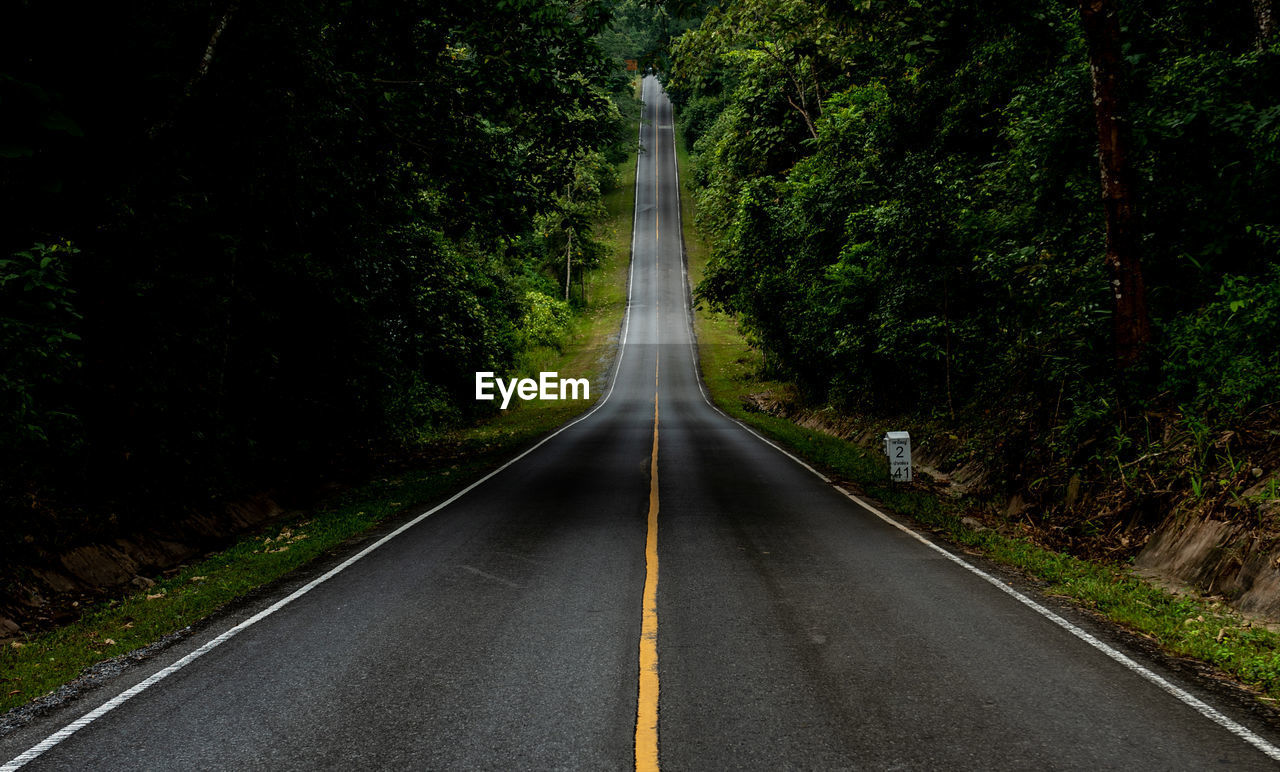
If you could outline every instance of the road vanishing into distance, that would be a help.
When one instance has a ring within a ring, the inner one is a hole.
[[[45,769],[630,769],[1138,769],[1275,768],[1276,730],[1244,707],[1113,642],[1106,630],[1031,595],[859,501],[709,406],[696,373],[682,251],[671,107],[654,78],[645,78],[629,308],[611,389],[590,413],[457,497],[349,556],[283,585],[58,711],[0,739],[0,764]]]

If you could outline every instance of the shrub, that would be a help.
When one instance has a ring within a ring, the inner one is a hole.
[[[77,326],[80,317],[73,305],[74,294],[68,283],[65,259],[78,251],[69,244],[39,244],[0,260],[0,442],[8,451],[48,442],[55,426],[64,426],[75,419],[62,404],[59,389],[80,365]]]
[[[568,330],[571,313],[568,303],[536,291],[531,291],[525,294],[526,309],[520,325],[525,349],[541,346],[560,350]]]
[[[1256,277],[1229,275],[1224,277],[1216,298],[1191,315],[1176,319],[1167,325],[1168,352],[1164,368],[1166,388],[1185,403],[1215,419],[1241,415],[1264,404],[1280,400],[1280,348],[1275,344],[1280,338],[1280,266],[1268,274]]]

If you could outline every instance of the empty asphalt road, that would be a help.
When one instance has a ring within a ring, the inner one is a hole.
[[[671,769],[1137,769],[1273,768],[1275,731],[1259,719],[1097,637],[1046,609],[861,504],[710,407],[701,392],[692,354],[669,102],[650,77],[644,83],[647,121],[642,130],[629,310],[612,390],[595,410],[481,484],[335,572],[294,581],[62,709],[0,740],[0,761],[50,769],[174,769],[193,768],[620,769],[658,765]]]

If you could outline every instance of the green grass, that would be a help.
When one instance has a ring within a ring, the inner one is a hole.
[[[49,632],[31,635],[0,648],[0,712],[24,704],[73,680],[87,667],[148,645],[205,618],[230,603],[325,554],[390,517],[422,511],[497,466],[521,448],[589,408],[602,395],[626,303],[626,282],[633,214],[635,153],[620,166],[620,183],[604,197],[609,217],[597,227],[612,247],[605,263],[586,278],[587,305],[576,315],[563,351],[544,350],[525,362],[526,367],[592,379],[592,401],[525,401],[486,422],[437,439],[455,450],[455,458],[366,483],[346,491],[315,510],[278,523],[197,564],[186,567],[147,590],[103,603],[85,612],[79,620]]]
[[[1134,576],[1127,567],[1094,563],[1039,547],[1026,539],[992,530],[975,530],[962,522],[965,504],[889,482],[887,460],[852,443],[796,425],[790,421],[749,409],[743,397],[754,393],[787,389],[790,385],[760,378],[761,356],[744,341],[733,318],[703,309],[694,314],[701,368],[712,398],[721,409],[765,434],[829,474],[896,513],[907,516],[953,544],[1019,570],[1042,583],[1042,592],[1069,600],[1162,646],[1167,652],[1208,662],[1258,691],[1261,699],[1273,703],[1280,700],[1280,636],[1265,627],[1256,626],[1219,602],[1194,596],[1176,595]],[[695,225],[693,192],[686,185],[681,193],[690,279],[696,284],[706,272],[708,250]],[[683,141],[676,142],[683,186],[691,177]]]

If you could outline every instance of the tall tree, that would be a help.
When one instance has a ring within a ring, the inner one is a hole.
[[[1122,86],[1124,62],[1117,1],[1113,0],[1081,0],[1080,15],[1089,55],[1095,119],[1098,133],[1098,155],[1106,223],[1106,246],[1105,263],[1109,273],[1114,303],[1113,307],[1116,363],[1122,370],[1134,364],[1151,341],[1151,326],[1137,240],[1126,106]]]

